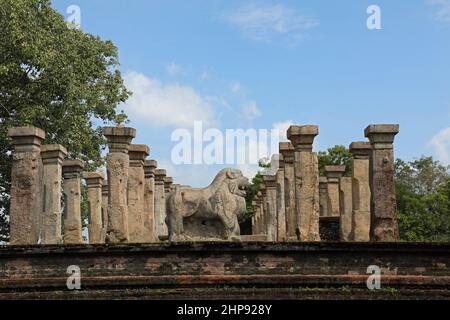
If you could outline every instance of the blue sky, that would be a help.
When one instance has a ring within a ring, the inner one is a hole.
[[[138,129],[135,143],[147,143],[151,149],[151,158],[158,160],[179,183],[200,186],[207,184],[221,166],[190,165],[176,166],[170,161],[171,150],[176,143],[169,139],[174,129],[186,127],[195,120],[204,121],[205,125],[223,130],[227,128],[284,128],[290,123],[320,125],[320,134],[316,139],[315,150],[322,150],[337,144],[348,145],[351,141],[364,140],[363,130],[370,123],[399,123],[402,129],[395,142],[396,156],[409,160],[424,155],[432,155],[450,165],[450,0],[360,1],[229,1],[223,0],[158,1],[140,0],[118,1],[94,0],[57,0],[52,5],[66,17],[71,15],[65,11],[71,5],[79,6],[81,14],[81,27],[85,31],[113,41],[119,49],[120,67],[129,89],[135,93],[123,108],[130,116],[130,125]],[[373,3],[381,9],[381,30],[369,30],[366,25],[367,9]],[[244,172],[251,175],[256,168],[244,167]]]

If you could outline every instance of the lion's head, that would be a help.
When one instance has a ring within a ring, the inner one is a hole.
[[[232,168],[226,170],[226,175],[229,180],[228,184],[230,192],[235,195],[242,197],[246,197],[246,191],[247,189],[250,185],[248,178],[245,177],[240,170],[236,169],[230,169]]]

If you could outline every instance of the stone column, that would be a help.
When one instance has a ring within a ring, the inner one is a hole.
[[[353,213],[352,206],[352,177],[341,177],[339,180],[339,197],[340,219],[340,241],[352,241],[352,217]]]
[[[170,193],[172,189],[173,183],[173,178],[168,176],[167,176],[165,177],[164,178],[164,188],[165,194]]]
[[[319,191],[320,211],[320,217],[324,217],[328,215],[328,179],[325,177],[319,177]]]
[[[144,242],[153,242],[158,240],[156,235],[155,224],[155,197],[154,193],[155,189],[155,170],[157,166],[157,161],[153,160],[146,160],[144,163],[145,183],[144,204],[144,212],[143,216],[144,224]]]
[[[102,191],[102,206],[101,211],[102,209],[102,223],[103,221],[102,228],[102,234],[101,243],[105,243],[107,230],[108,222],[108,199],[109,189],[108,182],[107,180],[103,180]]]
[[[63,163],[63,173],[64,181],[63,186],[65,197],[65,208],[64,231],[64,244],[80,244],[84,243],[82,233],[81,200],[81,193],[80,180],[82,171],[84,167],[84,163],[80,160],[65,160]]]
[[[345,166],[325,166],[325,174],[327,178],[328,182],[327,187],[328,201],[327,205],[328,207],[328,211],[327,216],[332,217],[340,217],[339,196],[339,179],[344,175],[345,171]]]
[[[39,237],[39,223],[40,203],[39,194],[41,167],[40,150],[41,144],[45,137],[45,131],[34,127],[17,127],[8,129],[8,136],[12,138],[12,143],[14,148],[11,172],[10,211],[10,245],[28,245],[37,244]]]
[[[267,190],[265,185],[263,181],[260,186],[261,198],[260,196],[261,202],[262,222],[262,228],[263,234],[268,235],[268,219],[267,215],[268,213],[267,200],[266,198],[267,194]]]
[[[302,241],[320,241],[319,226],[319,182],[318,159],[317,154],[312,152],[314,139],[318,134],[319,131],[318,126],[291,126],[288,130],[287,135],[295,149],[295,160],[294,164],[295,172],[295,192],[296,202],[297,220],[298,238]]]
[[[144,205],[145,183],[144,162],[150,151],[148,145],[136,144],[131,144],[129,147],[129,160],[128,189],[128,219],[129,241],[133,243],[140,243],[144,242]]]
[[[59,244],[62,242],[61,227],[61,214],[62,210],[61,205],[62,194],[61,190],[62,184],[62,164],[64,159],[67,154],[67,150],[59,144],[41,145],[41,156],[43,165],[42,188],[41,193],[43,197],[42,201],[41,226],[41,244]]]
[[[398,227],[396,215],[396,200],[394,174],[394,160],[393,143],[396,135],[399,131],[399,125],[370,125],[365,130],[365,135],[370,141],[372,149],[370,160],[371,209],[371,240],[376,241],[394,241],[398,240]]]
[[[166,214],[165,201],[164,178],[166,175],[166,170],[162,169],[156,169],[155,172],[155,220],[156,234],[158,238],[168,235],[168,230],[167,226],[165,222]]]
[[[108,210],[108,227],[107,231],[106,242],[117,243],[125,243],[129,241],[128,218],[128,205],[127,194],[129,163],[128,149],[130,144],[136,133],[135,128],[121,127],[104,127],[103,132],[108,142],[109,152],[107,156],[107,177],[109,185]]]
[[[267,221],[267,233],[269,241],[277,241],[277,183],[276,176],[272,175],[266,175],[262,178],[264,179],[264,183],[266,187],[266,195],[267,215],[266,213]]]
[[[266,230],[264,227],[264,213],[263,200],[263,196],[261,191],[258,191],[257,194],[258,216],[259,214],[258,223],[258,234],[266,234]]]
[[[290,142],[280,142],[279,145],[279,151],[283,157],[284,161],[284,181],[285,204],[286,220],[286,228],[287,238],[292,240],[297,238],[296,230],[297,228],[297,217],[295,203],[295,180],[294,161],[295,159],[294,148]]]
[[[353,155],[352,166],[353,169],[352,174],[353,214],[352,221],[352,240],[357,241],[370,241],[370,226],[371,222],[370,209],[370,201],[371,197],[369,177],[369,171],[371,147],[370,142],[354,142],[349,146],[350,151]]]
[[[276,174],[277,186],[277,241],[286,241],[288,240],[286,228],[287,226],[286,220],[285,201],[285,164],[283,154],[279,154],[278,165],[279,168]]]
[[[102,173],[96,172],[88,172],[83,175],[84,180],[85,179],[88,190],[88,224],[89,244],[98,244],[104,242],[103,233],[103,226],[104,224],[102,218],[102,189],[104,177]]]
[[[252,205],[253,214],[251,218],[251,228],[252,232],[251,233],[252,235],[256,235],[257,233],[257,226],[256,228],[257,221],[256,210],[257,212],[256,205],[256,201],[252,201],[251,205]]]

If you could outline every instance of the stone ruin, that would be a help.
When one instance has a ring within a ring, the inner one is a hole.
[[[42,145],[46,132],[34,127],[13,127],[8,132],[14,146],[11,184],[10,245],[55,244],[83,244],[81,205],[81,179],[85,180],[88,192],[88,225],[89,243],[150,243],[168,239],[172,241],[205,240],[278,241],[311,241],[330,240],[321,236],[322,221],[335,221],[339,229],[334,232],[341,241],[394,241],[398,239],[394,177],[394,165],[393,144],[395,135],[399,132],[399,125],[369,125],[364,132],[369,142],[354,142],[350,145],[353,161],[351,177],[344,177],[345,166],[326,166],[325,177],[319,177],[318,158],[313,149],[313,142],[319,131],[318,126],[290,126],[287,135],[290,142],[281,142],[279,146],[280,155],[276,172],[266,174],[253,202],[252,235],[240,235],[239,222],[246,210],[245,191],[249,184],[238,169],[222,169],[208,188],[198,189],[176,184],[164,169],[158,168],[156,160],[147,160],[150,150],[148,146],[131,144],[136,134],[136,129],[125,127],[103,127],[109,150],[106,159],[107,178],[101,172],[84,172],[84,163],[76,159],[66,160],[67,151],[61,144]]]

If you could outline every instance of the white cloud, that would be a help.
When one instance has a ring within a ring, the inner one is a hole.
[[[437,158],[445,164],[450,166],[450,127],[442,130],[432,138],[428,144],[428,146],[434,149],[434,152]]]
[[[450,0],[428,0],[427,3],[431,5],[433,5],[437,7],[437,11],[435,12],[434,16],[436,20],[441,22],[450,23]]]
[[[214,101],[213,97],[201,97],[192,87],[175,83],[173,84],[164,85],[157,80],[136,72],[130,72],[124,75],[126,87],[133,92],[132,96],[127,102],[124,107],[125,112],[135,121],[144,121],[149,124],[156,126],[171,126],[187,128],[192,127],[194,121],[203,121],[205,126],[211,125],[215,123],[215,114],[213,106]]]
[[[318,21],[312,18],[304,16],[295,10],[287,7],[282,4],[273,4],[275,5],[253,3],[244,5],[228,16],[227,21],[238,28],[244,36],[253,40],[268,42],[279,36],[286,38],[291,41],[297,41],[304,38],[306,30],[310,29],[319,25]]]
[[[242,107],[241,114],[242,118],[244,118],[246,120],[251,121],[261,116],[262,114],[255,101],[247,101]]]
[[[280,122],[276,122],[272,124],[273,129],[278,129],[279,131],[279,138],[280,142],[284,142],[288,141],[287,136],[287,131],[291,125],[294,125],[294,122],[291,120],[286,120],[288,121]]]
[[[231,91],[234,93],[239,93],[241,90],[241,86],[239,82],[237,82],[233,84],[231,88]]]
[[[179,65],[173,62],[166,66],[166,70],[169,75],[173,76],[179,74],[180,74],[184,71],[183,70],[182,66]]]

